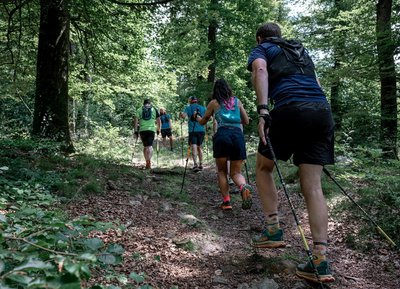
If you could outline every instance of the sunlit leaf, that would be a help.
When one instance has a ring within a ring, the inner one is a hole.
[[[95,262],[97,261],[97,257],[93,254],[89,253],[85,253],[78,256],[78,258],[82,260],[90,261],[91,262]]]
[[[22,271],[41,270],[52,269],[54,266],[48,263],[46,263],[40,260],[30,259],[24,264],[14,268],[14,271]]]

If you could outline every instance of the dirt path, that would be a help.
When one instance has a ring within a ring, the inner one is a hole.
[[[144,283],[156,288],[298,288],[314,288],[294,275],[296,264],[305,260],[305,252],[285,198],[281,200],[281,218],[288,247],[283,249],[267,249],[254,251],[250,245],[251,237],[258,233],[262,225],[262,215],[258,197],[254,195],[254,204],[251,210],[243,211],[240,207],[240,197],[233,194],[234,208],[232,212],[223,212],[217,208],[220,201],[213,168],[207,168],[198,174],[188,173],[186,184],[190,197],[188,203],[178,202],[161,198],[157,187],[148,186],[148,195],[138,196],[114,187],[104,196],[91,197],[73,205],[67,209],[74,215],[90,215],[100,221],[117,221],[127,227],[126,231],[112,230],[105,233],[93,234],[107,242],[117,242],[125,248],[124,261],[114,270],[128,275],[132,272],[144,272],[147,277]],[[387,245],[375,234],[369,242],[375,245],[376,250],[364,254],[345,247],[346,230],[357,231],[356,223],[341,222],[329,219],[330,255],[336,280],[329,288],[361,288],[365,289],[380,288],[391,289],[400,288],[400,254],[389,249]],[[303,201],[299,194],[292,192],[291,197],[303,226],[306,236],[310,235],[305,217]],[[96,277],[96,281],[105,284],[123,286],[115,279],[107,280],[105,272],[100,272]],[[202,189],[202,184],[213,184],[215,189],[206,191]],[[155,174],[159,180],[169,176]],[[180,189],[180,183],[175,186]]]

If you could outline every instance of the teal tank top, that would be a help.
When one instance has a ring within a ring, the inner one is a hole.
[[[225,106],[222,104],[219,109],[215,111],[215,118],[219,127],[236,127],[241,128],[241,125],[240,110],[238,106],[238,100],[235,96],[234,99],[234,109],[232,110],[227,110]]]

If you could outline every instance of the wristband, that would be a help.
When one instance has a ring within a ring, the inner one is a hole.
[[[264,109],[268,111],[268,105],[264,104],[260,104],[262,105],[257,105],[257,113],[260,113],[261,110]]]

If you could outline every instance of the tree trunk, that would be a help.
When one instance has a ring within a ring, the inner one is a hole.
[[[331,105],[333,116],[335,123],[335,129],[339,131],[342,127],[342,103],[340,99],[340,82],[341,82],[340,78],[337,74],[336,72],[340,69],[341,65],[340,61],[337,59],[336,55],[337,51],[335,50],[338,48],[334,48],[335,57],[334,66],[335,76],[331,86]]]
[[[378,60],[380,81],[381,83],[381,146],[385,156],[389,158],[398,158],[397,151],[397,108],[396,85],[396,76],[394,58],[394,54],[395,46],[392,38],[391,25],[392,0],[379,0],[376,7],[377,11],[376,33],[377,41]]]
[[[341,85],[341,78],[339,72],[342,67],[342,64],[344,52],[344,45],[346,38],[345,32],[339,32],[337,42],[333,45],[334,61],[334,66],[333,68],[334,72],[334,76],[331,87],[331,105],[333,116],[335,123],[335,130],[341,130],[342,126],[343,114],[344,109],[340,91]],[[338,18],[339,14],[346,9],[342,1],[339,0],[335,0],[333,10],[333,18]],[[336,24],[338,25],[344,25],[343,20]]]
[[[40,16],[39,41],[38,49],[35,105],[32,134],[40,138],[48,138],[59,141],[64,142],[69,149],[73,149],[70,135],[68,119],[68,68],[69,46],[69,33],[70,19],[66,0],[40,0],[41,11]]]
[[[216,61],[217,55],[216,51],[217,49],[216,45],[217,25],[217,21],[215,18],[211,18],[213,19],[210,19],[210,23],[208,29],[208,33],[209,55],[209,59],[211,63],[208,68],[208,77],[207,81],[212,84],[215,82],[216,72]],[[218,0],[211,0],[211,5],[210,9],[211,11],[215,11],[216,9],[216,5],[218,5]]]

